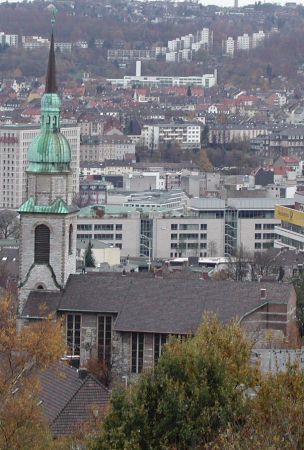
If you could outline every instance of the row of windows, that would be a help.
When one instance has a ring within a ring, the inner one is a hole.
[[[171,236],[171,240],[175,240],[179,239],[184,240],[192,240],[205,239],[203,240],[207,239],[207,233],[200,233],[202,234],[194,233],[185,233],[173,234],[172,232]]]
[[[255,224],[255,230],[273,230],[275,226],[275,224]]]
[[[259,233],[255,233],[255,238],[256,240],[263,239],[276,239],[277,236],[276,233],[262,233],[264,234]]]
[[[109,366],[111,365],[112,353],[112,341],[113,319],[111,315],[101,315],[97,317],[97,343],[98,359],[104,362]],[[69,352],[71,356],[80,356],[81,336],[81,314],[68,314],[66,320],[66,339]],[[131,369],[132,373],[139,373],[142,371],[144,362],[144,333],[133,332],[131,335]],[[154,358],[154,364],[157,363],[161,354],[162,350],[168,339],[168,334],[154,334],[154,350],[153,354]]]
[[[255,243],[255,249],[267,249],[273,246],[274,245],[269,245],[272,244],[268,242],[262,243],[259,242]]]
[[[114,229],[114,224],[95,224],[94,226],[94,230],[111,231],[115,230]],[[78,230],[89,231],[90,231],[93,229],[93,225],[91,224],[78,224],[77,227]],[[122,224],[117,224],[115,227],[116,230],[122,230]]]
[[[207,224],[171,224],[171,230],[200,230],[207,230]]]
[[[201,244],[195,243],[186,243],[182,245],[181,245],[177,243],[171,243],[171,249],[179,249],[183,246],[186,249],[198,249],[198,248],[202,249],[206,249],[207,247],[207,243],[199,243]]]

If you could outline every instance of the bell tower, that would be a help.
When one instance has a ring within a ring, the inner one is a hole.
[[[76,234],[78,209],[72,206],[72,174],[70,166],[71,156],[70,145],[60,131],[60,122],[61,102],[57,92],[54,35],[53,29],[55,20],[53,9],[51,42],[50,47],[46,80],[45,91],[41,101],[41,128],[39,133],[30,145],[28,153],[27,180],[27,199],[19,208],[21,232],[20,241],[19,292],[19,311],[21,312],[30,292],[37,289],[43,289],[53,292],[63,289],[70,274],[76,272]]]

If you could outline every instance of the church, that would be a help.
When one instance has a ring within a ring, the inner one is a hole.
[[[248,333],[260,333],[259,345],[263,345],[264,332],[271,330],[275,344],[280,345],[283,341],[293,345],[298,337],[296,318],[296,294],[291,284],[220,281],[207,281],[197,273],[172,274],[163,272],[142,274],[100,273],[76,274],[76,247],[77,209],[72,204],[72,188],[71,153],[69,143],[60,131],[61,102],[57,92],[54,37],[52,32],[45,89],[41,104],[41,131],[29,146],[27,173],[27,199],[19,208],[21,225],[19,281],[19,315],[21,323],[25,324],[31,321],[42,320],[50,315],[63,319],[68,355],[84,367],[90,359],[100,360],[117,380],[131,379],[144,370],[155,366],[160,356],[163,346],[172,335],[183,337],[195,334],[206,312],[214,312],[224,324],[236,317]]]

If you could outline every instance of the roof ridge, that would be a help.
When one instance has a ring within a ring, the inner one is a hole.
[[[77,388],[68,401],[58,413],[54,419],[52,420],[51,424],[54,424],[55,422],[61,414],[70,404],[77,394],[83,387],[85,385],[89,378],[93,379],[98,384],[104,388],[106,392],[110,393],[110,391],[96,378],[90,373],[88,373],[86,377],[83,381],[81,380],[80,379],[81,383],[80,386]]]

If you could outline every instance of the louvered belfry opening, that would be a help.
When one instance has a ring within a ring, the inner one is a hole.
[[[38,225],[35,229],[35,250],[34,259],[35,263],[41,264],[45,264],[49,263],[50,251],[50,230],[46,225],[42,224]]]

